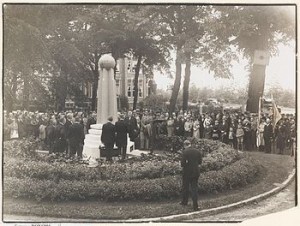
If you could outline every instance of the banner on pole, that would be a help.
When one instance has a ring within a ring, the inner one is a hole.
[[[275,131],[275,127],[278,122],[282,117],[281,114],[278,109],[276,105],[274,99],[272,102],[272,113],[273,117],[272,122],[273,128]]]

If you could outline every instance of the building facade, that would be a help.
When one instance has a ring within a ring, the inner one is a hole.
[[[121,58],[116,61],[116,73],[115,75],[117,96],[126,96],[128,99],[129,108],[132,108],[134,100],[133,91],[134,93],[134,86],[135,68],[137,61],[133,59],[127,58]],[[84,82],[79,87],[85,97],[87,97],[87,100],[83,102],[77,103],[74,102],[74,97],[67,98],[65,105],[66,109],[91,110],[91,101],[93,90],[93,86],[91,82]],[[144,74],[143,67],[140,68],[138,83],[138,103],[148,96],[151,93],[153,93],[153,88],[155,85],[155,81]]]
[[[134,99],[133,95],[134,87],[135,68],[137,61],[133,59],[126,58],[122,58],[118,60],[117,61],[117,66],[116,75],[115,80],[116,78],[117,94],[119,96],[127,96],[128,98],[129,108],[132,108]],[[151,81],[146,75],[143,71],[143,70],[142,66],[140,69],[138,83],[138,103],[148,96],[150,93],[150,86],[149,81]]]

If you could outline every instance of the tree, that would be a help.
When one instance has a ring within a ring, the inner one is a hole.
[[[228,22],[232,24],[229,30],[232,34],[232,38],[231,43],[237,47],[249,60],[251,73],[250,72],[250,77],[248,94],[247,109],[251,112],[258,112],[258,107],[259,97],[263,96],[265,77],[265,73],[266,65],[261,65],[253,64],[254,54],[255,49],[264,51],[272,56],[278,53],[277,47],[279,43],[286,43],[289,41],[294,39],[295,35],[295,6],[236,6],[226,8],[227,13],[231,16],[227,17]]]
[[[10,102],[9,109],[12,109],[13,105],[16,101],[16,87],[22,83],[23,108],[28,110],[30,91],[35,89],[34,82],[34,72],[40,69],[44,63],[45,65],[50,58],[49,53],[40,30],[29,23],[22,17],[28,12],[26,9],[22,11],[19,6],[13,6],[5,6],[4,9],[4,72],[5,72],[4,76],[8,78],[12,76],[11,83],[10,96],[6,95],[5,101]],[[10,86],[7,83],[5,87]]]
[[[222,22],[219,12],[213,6],[187,5],[177,5],[175,6],[171,6],[161,7],[160,14],[162,26],[166,26],[165,30],[172,35],[164,36],[165,42],[171,43],[172,48],[176,51],[176,57],[175,61],[176,69],[175,75],[176,74],[170,102],[170,112],[174,112],[179,90],[180,90],[182,63],[186,64],[185,71],[183,93],[183,109],[187,109],[189,96],[190,69],[192,63],[208,69],[213,72],[216,77],[231,77],[230,69],[231,61],[236,58],[235,54],[231,50],[229,44],[228,35],[224,35],[223,29],[226,29],[226,24]]]

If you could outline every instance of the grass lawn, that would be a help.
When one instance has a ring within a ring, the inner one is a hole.
[[[103,220],[144,218],[159,217],[189,212],[193,209],[191,203],[186,207],[179,205],[180,199],[167,200],[156,202],[112,202],[90,201],[47,202],[40,202],[22,199],[14,199],[10,197],[4,197],[3,206],[3,213],[13,215],[45,216],[50,217],[80,219],[96,219]],[[266,154],[257,152],[248,152],[250,156],[260,161],[264,167],[264,171],[256,181],[256,182],[245,187],[216,194],[199,195],[199,205],[200,209],[205,209],[222,206],[228,204],[243,200],[270,190],[276,187],[275,183],[282,183],[294,169],[294,162],[292,157],[285,155]]]

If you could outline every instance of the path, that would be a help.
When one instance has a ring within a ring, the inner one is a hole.
[[[221,213],[209,216],[198,218],[190,221],[242,221],[253,218],[281,211],[286,210],[290,208],[295,207],[295,180],[290,185],[277,194],[259,202],[248,205],[247,206],[232,210],[225,213]]]

